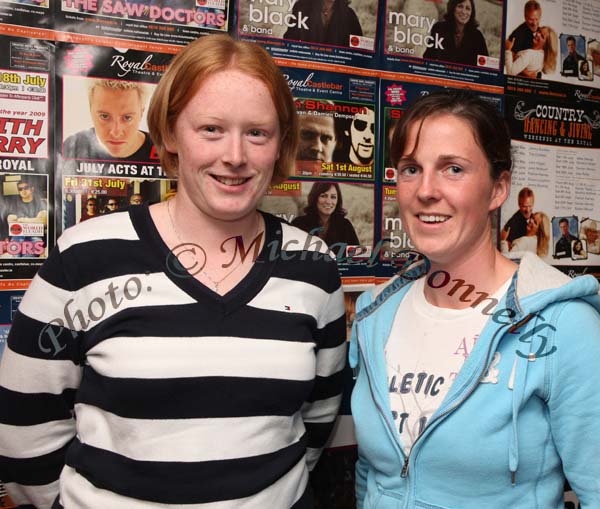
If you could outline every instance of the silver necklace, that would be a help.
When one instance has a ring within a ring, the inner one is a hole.
[[[200,271],[212,284],[216,293],[218,293],[219,287],[220,284],[237,270],[242,264],[244,258],[240,257],[240,261],[236,264],[234,268],[228,272],[225,276],[218,280],[213,279],[211,275],[206,271]],[[173,201],[172,199],[167,202],[167,207],[169,219],[172,227],[178,239],[181,244],[187,244],[183,240],[178,231],[175,224],[171,210],[171,202]],[[258,231],[260,227],[260,221],[257,221],[256,235],[255,238],[258,236]]]

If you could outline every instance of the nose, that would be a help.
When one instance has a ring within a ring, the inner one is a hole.
[[[323,153],[323,152],[325,148],[325,144],[322,138],[321,137],[317,137],[315,144],[315,151],[320,154]]]
[[[437,175],[435,172],[431,171],[430,172],[423,170],[420,177],[417,188],[416,193],[418,199],[425,202],[438,200],[440,197],[440,190]]]
[[[118,138],[122,136],[124,132],[124,124],[120,120],[116,119],[111,122],[110,126],[110,130],[109,132],[110,136],[114,138]]]
[[[227,138],[228,142],[224,144],[223,149],[222,161],[226,164],[235,167],[240,166],[246,162],[246,151],[243,136],[237,133],[231,133]]]

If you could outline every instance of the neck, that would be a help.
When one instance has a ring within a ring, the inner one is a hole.
[[[22,202],[25,203],[29,203],[33,201],[33,197],[28,197],[30,198],[22,198]]]
[[[170,218],[176,231],[174,233],[178,243],[193,243],[199,245],[208,253],[213,253],[212,259],[225,257],[230,258],[235,255],[240,255],[235,251],[237,250],[235,237],[242,237],[244,249],[248,250],[262,228],[262,218],[258,212],[254,210],[245,216],[231,221],[222,220],[208,216],[198,211],[198,208],[181,192],[175,197],[170,200]]]
[[[516,271],[517,265],[500,254],[490,240],[486,239],[477,249],[455,261],[446,263],[432,263],[427,279],[424,292],[428,302],[438,307],[454,309],[463,309],[469,307],[483,295],[492,295]]]

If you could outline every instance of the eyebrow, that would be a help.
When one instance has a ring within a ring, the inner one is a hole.
[[[462,156],[451,154],[446,154],[444,155],[440,155],[437,159],[438,161],[445,162],[459,160],[470,163],[472,162],[471,160]],[[402,157],[398,161],[398,163],[407,163],[405,162],[413,163],[417,163],[416,159],[409,155],[408,156]]]

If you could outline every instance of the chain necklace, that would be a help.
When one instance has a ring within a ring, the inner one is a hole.
[[[229,271],[225,276],[218,280],[213,279],[211,275],[206,271],[200,271],[212,284],[216,293],[218,293],[219,285],[226,279],[230,276],[241,266],[244,259],[243,257],[240,257],[240,261],[236,264],[234,268]],[[171,210],[171,202],[173,201],[172,199],[167,202],[167,207],[169,219],[172,227],[178,239],[181,244],[187,244],[183,240],[178,231],[175,224]],[[258,236],[260,227],[260,219],[257,223],[256,233],[255,238]]]

